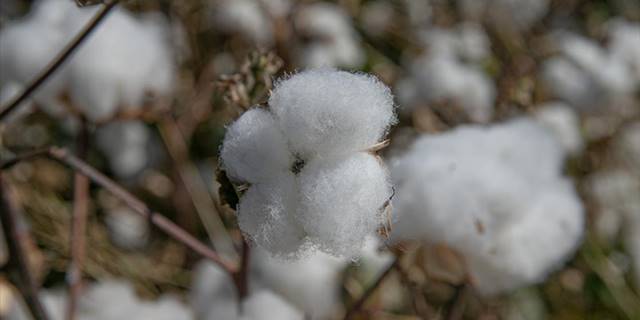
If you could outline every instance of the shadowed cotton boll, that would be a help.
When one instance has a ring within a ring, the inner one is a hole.
[[[353,27],[349,17],[345,11],[340,7],[333,4],[319,2],[302,7],[295,17],[296,28],[302,33],[309,36],[314,40],[302,48],[300,58],[302,65],[309,67],[359,67],[364,63],[365,55],[359,44],[360,39]]]
[[[303,311],[313,319],[329,319],[332,313],[340,303],[340,274],[347,264],[347,260],[339,259],[320,252],[315,252],[296,261],[285,261],[272,257],[269,252],[258,249],[253,251],[251,262],[252,266],[252,281],[256,288],[267,288],[276,292]]]
[[[579,244],[583,230],[583,207],[570,181],[561,175],[564,152],[550,133],[542,126],[531,120],[523,118],[489,127],[465,126],[439,135],[425,135],[419,138],[405,155],[392,161],[392,174],[397,190],[394,206],[398,217],[391,236],[395,239],[421,239],[430,245],[444,244],[456,250],[465,257],[471,282],[484,294],[493,294],[540,281],[568,258]]]
[[[269,101],[269,109],[254,108],[245,113],[229,127],[223,143],[221,154],[222,165],[235,182],[249,182],[249,189],[240,199],[238,218],[241,231],[254,242],[275,255],[293,257],[307,249],[316,248],[340,256],[355,256],[363,244],[366,235],[371,234],[383,223],[382,207],[392,194],[387,172],[380,161],[365,151],[380,142],[395,119],[393,100],[389,89],[372,76],[327,69],[317,69],[299,73],[277,82]]]
[[[39,1],[34,4],[32,11],[24,17],[18,20],[8,22],[0,32],[0,85],[4,86],[10,82],[25,86],[53,59],[71,37],[62,30],[66,13],[76,8],[72,2],[64,1]],[[34,99],[36,103],[48,105],[60,95],[63,88],[66,84],[68,73],[64,66],[41,87],[35,92]],[[63,110],[51,108],[53,112],[59,113]]]
[[[216,320],[220,319],[233,320],[292,319],[304,319],[303,314],[280,296],[265,288],[256,290],[251,283],[251,292],[244,300],[242,305],[238,305],[235,287],[229,275],[218,266],[208,261],[203,261],[196,267],[190,295],[191,304],[197,319],[205,319]]]
[[[120,108],[129,109],[140,109],[144,104],[149,93],[161,96],[169,93],[173,84],[173,76],[174,70],[172,49],[162,35],[165,28],[160,24],[149,20],[138,19],[125,10],[116,9],[104,20],[104,25],[93,33],[84,45],[78,51],[69,67],[70,77],[70,93],[74,104],[85,112],[89,119],[96,121],[110,119]],[[80,17],[69,23],[74,30],[80,28],[88,18]]]
[[[116,320],[121,319],[144,320],[150,319],[169,320],[192,320],[192,314],[184,305],[175,298],[170,296],[164,296],[155,301],[143,301],[136,296],[133,287],[127,282],[115,280],[107,280],[88,286],[79,301],[76,317],[82,320]],[[58,290],[48,290],[40,293],[46,309],[52,320],[65,319],[66,301],[66,291]],[[8,319],[30,319],[26,310],[23,306],[18,306]]]
[[[615,20],[608,22],[610,45],[609,46],[613,56],[627,63],[630,67],[635,78],[636,85],[640,84],[640,24],[623,20]]]
[[[459,7],[465,17],[475,19],[484,19],[488,22],[498,27],[507,27],[514,28],[518,30],[525,30],[529,28],[546,14],[549,6],[549,0],[458,0]]]
[[[273,41],[273,27],[267,12],[263,11],[261,1],[255,0],[219,0],[214,2],[210,12],[209,19],[213,25],[228,33],[236,32],[240,33],[246,38],[260,45],[270,45]]]
[[[147,144],[150,138],[150,132],[143,122],[137,121],[125,121],[110,123],[97,129],[97,146],[107,158],[111,168],[119,177],[130,177],[141,171],[148,164],[148,160]]]
[[[118,207],[107,211],[105,219],[106,224],[110,232],[110,239],[119,247],[127,249],[138,249],[144,247],[149,237],[149,230],[148,219],[137,214],[127,207]]]
[[[551,130],[554,135],[568,153],[574,155],[580,152],[584,146],[584,142],[580,130],[580,124],[578,116],[572,108],[565,104],[560,102],[551,102],[543,105],[535,112],[535,118],[541,123]]]
[[[617,98],[630,94],[633,90],[634,84],[631,68],[621,59],[591,40],[569,33],[560,33],[554,35],[561,54],[550,59],[544,63],[542,75],[546,86],[555,97],[567,101],[572,106],[582,111],[591,111],[605,107]]]

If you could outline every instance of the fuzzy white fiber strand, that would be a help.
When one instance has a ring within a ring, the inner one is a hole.
[[[485,294],[493,294],[540,281],[569,257],[577,246],[583,233],[583,207],[570,181],[561,175],[564,153],[563,149],[544,127],[529,119],[524,118],[489,127],[465,126],[446,133],[421,136],[406,154],[392,162],[392,175],[398,192],[394,207],[399,217],[391,235],[395,239],[421,239],[430,244],[444,244],[456,250],[465,257],[471,279],[479,291]]]
[[[296,74],[277,82],[269,101],[269,109],[255,108],[246,112],[227,129],[221,152],[222,165],[236,183],[247,183],[251,185],[240,201],[238,214],[240,228],[252,241],[275,255],[284,256],[295,256],[309,248],[317,248],[338,256],[351,256],[356,254],[362,246],[366,235],[373,233],[383,221],[382,208],[392,192],[386,169],[377,158],[365,151],[381,140],[395,120],[393,100],[389,89],[372,76],[327,69],[315,69]]]

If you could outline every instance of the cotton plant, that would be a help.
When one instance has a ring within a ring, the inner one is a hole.
[[[170,95],[174,83],[175,63],[173,50],[167,40],[167,22],[155,17],[137,17],[125,9],[116,8],[105,19],[102,26],[90,35],[69,61],[49,79],[35,94],[35,102],[46,111],[56,116],[62,116],[70,113],[64,108],[59,108],[62,93],[68,93],[69,100],[68,107],[82,114],[91,121],[100,122],[109,120],[121,112],[129,113],[139,111],[149,103],[150,98],[158,98]],[[0,36],[0,64],[2,71],[1,84],[12,82],[24,86],[39,73],[95,14],[97,7],[79,8],[69,1],[41,0],[34,4],[32,11],[25,17],[9,23]]]
[[[390,90],[373,76],[329,69],[313,69],[292,75],[277,82],[268,101],[268,107],[253,107],[227,128],[220,155],[222,166],[231,180],[237,185],[248,188],[241,197],[238,208],[238,221],[240,229],[249,240],[275,255],[292,258],[316,249],[338,256],[353,256],[363,246],[366,236],[375,232],[385,221],[384,208],[392,193],[387,171],[379,159],[372,153],[395,120],[393,100]]]
[[[240,302],[233,293],[236,291],[230,276],[216,265],[209,262],[200,262],[194,272],[194,278],[190,294],[191,305],[195,314],[195,319],[202,320],[214,320],[218,319],[233,320],[254,320],[269,319],[300,320],[305,319],[304,313],[292,305],[279,295],[268,289],[262,289],[254,290]]]
[[[545,61],[542,67],[542,77],[544,84],[553,96],[567,102],[581,112],[594,112],[608,110],[620,104],[620,100],[630,96],[638,85],[634,78],[631,65],[619,54],[614,54],[612,50],[601,46],[592,40],[575,34],[564,32],[559,32],[551,36],[552,42],[556,43],[560,53]]]
[[[79,300],[78,311],[76,315],[77,319],[108,320],[124,319],[141,320],[153,319],[164,320],[193,320],[192,311],[174,296],[164,295],[154,301],[146,301],[139,298],[135,293],[133,286],[128,282],[121,280],[106,280],[88,286]],[[65,319],[66,302],[67,298],[64,290],[49,289],[41,292],[40,296],[46,310],[52,320]],[[30,319],[23,305],[15,305],[8,318],[17,320]]]
[[[549,0],[456,0],[457,3],[463,17],[467,19],[486,22],[493,25],[501,30],[518,31],[526,31],[543,18],[548,11],[550,2]]]
[[[426,32],[422,35],[422,41],[429,46],[427,52],[409,63],[409,76],[399,81],[396,89],[402,103],[410,110],[415,106],[427,103],[449,102],[461,107],[472,122],[487,122],[492,118],[496,90],[493,82],[479,67],[479,62],[490,56],[490,44],[487,36],[479,26],[472,24],[462,24],[451,30],[435,28]]]
[[[334,4],[322,2],[302,6],[295,16],[295,26],[296,32],[311,39],[301,47],[298,58],[300,65],[310,68],[319,67],[334,67],[357,68],[362,66],[365,61],[365,53],[360,44],[360,37],[354,28],[350,16],[339,6]]]
[[[584,214],[582,205],[570,180],[562,175],[565,151],[549,130],[534,120],[527,118],[519,118],[503,123],[489,126],[467,125],[443,133],[419,137],[406,154],[391,161],[391,169],[396,191],[394,206],[397,215],[392,234],[394,240],[420,240],[429,245],[444,245],[457,252],[463,257],[469,282],[482,294],[491,295],[512,290],[519,287],[540,282],[550,273],[561,266],[573,253],[581,241],[584,227]]]

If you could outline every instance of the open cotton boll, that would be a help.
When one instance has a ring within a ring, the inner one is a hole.
[[[268,319],[291,320],[301,320],[305,319],[304,314],[290,305],[280,297],[272,292],[266,290],[262,290],[249,295],[242,303],[242,315],[239,320],[255,320]]]
[[[489,39],[481,26],[473,23],[462,23],[450,29],[438,28],[432,28],[423,34],[421,40],[429,49],[429,56],[435,56],[451,58],[457,57],[460,59],[471,62],[477,62],[487,57],[491,52]]]
[[[283,132],[288,140],[290,149],[293,153],[306,159],[312,156],[329,156],[364,150],[376,144],[386,133],[389,128],[395,121],[393,98],[389,89],[373,76],[326,69],[312,69],[294,75],[277,83],[269,100],[270,108],[277,118]]]
[[[385,220],[383,214],[384,204],[390,198],[392,191],[388,180],[387,173],[378,159],[368,153],[357,153],[346,158],[334,162],[323,159],[317,159],[308,163],[299,176],[300,193],[299,218],[312,242],[317,245],[324,251],[339,256],[351,256],[356,255],[369,234],[373,234],[376,230]]]
[[[580,129],[580,124],[578,116],[572,108],[565,104],[560,102],[551,102],[540,106],[540,109],[536,111],[535,116],[538,121],[550,129],[558,140],[568,153],[574,155],[580,152],[584,148],[584,143]]]
[[[397,191],[394,203],[397,219],[392,232],[393,239],[421,239],[429,245],[444,244],[457,251],[465,258],[471,280],[481,293],[494,294],[540,281],[572,253],[580,241],[584,222],[582,206],[570,182],[560,175],[565,153],[553,136],[542,126],[529,119],[521,118],[489,127],[465,126],[437,135],[422,135],[406,154],[392,161],[392,174]]]
[[[348,263],[343,259],[339,259],[320,252],[315,252],[296,261],[285,261],[272,257],[270,253],[260,249],[252,251],[251,267],[252,271],[252,280],[257,287],[270,289],[279,294],[303,311],[313,319],[328,319],[340,303],[340,292],[341,288],[340,277],[342,271]]]
[[[105,219],[106,224],[110,233],[110,239],[119,247],[127,249],[138,249],[144,247],[148,241],[150,232],[148,223],[149,223],[148,219],[137,214],[127,207],[118,207],[107,211]]]
[[[602,99],[601,97],[606,94],[603,89],[599,87],[595,81],[591,78],[582,70],[573,64],[567,58],[561,57],[554,57],[544,62],[542,70],[542,75],[545,82],[545,86],[551,91],[552,95],[567,102],[581,111],[585,111],[590,110],[597,106]]]
[[[485,75],[474,67],[463,64],[452,58],[439,56],[420,58],[413,67],[420,97],[430,102],[445,101],[450,101],[457,104],[464,109],[470,118],[476,122],[487,122],[493,116],[493,104],[495,97],[495,88],[493,82]]]
[[[308,67],[360,67],[365,61],[365,56],[363,51],[359,44],[359,37],[353,28],[352,23],[346,12],[340,7],[334,4],[318,2],[302,7],[297,13],[295,19],[296,28],[299,32],[307,35],[314,39],[310,44],[301,49],[301,58],[302,64]]]
[[[253,242],[279,256],[294,256],[305,242],[306,233],[297,220],[296,213],[297,206],[296,187],[296,182],[293,174],[289,173],[276,178],[269,182],[253,184],[240,200],[238,212],[238,223],[240,228]]]
[[[273,41],[273,27],[268,15],[261,8],[261,1],[255,0],[216,0],[210,11],[209,20],[213,26],[215,26],[228,33],[236,32],[240,33],[246,38],[255,42],[260,45],[270,45]]]
[[[110,123],[102,127],[97,130],[97,145],[109,161],[109,165],[116,174],[121,177],[129,177],[141,171],[148,164],[148,160],[147,144],[151,136],[149,129],[142,122],[133,120],[131,121],[126,121]]]
[[[139,109],[143,106],[149,93],[159,96],[168,95],[173,83],[173,72],[172,49],[161,35],[163,27],[149,23],[133,16],[125,10],[116,9],[105,19],[103,27],[96,30],[78,51],[69,67],[70,94],[74,104],[83,111],[90,120],[97,121],[107,120],[116,114],[120,108]],[[85,22],[85,16],[69,22],[68,28],[75,30]]]
[[[189,299],[191,307],[197,319],[236,319],[238,315],[238,308],[236,296],[236,289],[230,276],[216,264],[209,261],[202,261],[195,267],[194,272]]]
[[[236,121],[227,128],[220,154],[223,167],[231,179],[240,182],[249,182],[253,183],[265,181],[274,176],[281,175],[289,171],[293,161],[293,157],[288,149],[286,139],[280,130],[273,116],[268,110],[256,107],[247,111]]]
[[[613,56],[617,59],[623,61],[630,67],[631,71],[635,78],[636,84],[640,83],[640,24],[624,20],[614,20],[609,22],[608,21],[609,36],[610,40],[609,47]]]

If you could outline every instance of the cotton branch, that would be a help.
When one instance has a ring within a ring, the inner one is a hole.
[[[16,206],[11,197],[11,191],[3,180],[2,173],[0,170],[0,216],[4,233],[7,238],[7,245],[9,253],[9,259],[7,265],[8,270],[17,276],[15,283],[34,319],[41,320],[45,320],[49,319],[39,298],[37,285],[31,273],[21,235],[18,229],[18,215]]]
[[[45,156],[60,162],[68,166],[74,170],[86,176],[95,183],[109,191],[117,198],[126,204],[136,212],[144,217],[149,219],[150,222],[176,240],[182,243],[197,253],[217,264],[227,272],[233,274],[238,273],[238,268],[235,264],[224,259],[211,249],[164,216],[150,210],[146,204],[112,180],[88,164],[68,152],[65,148],[51,147],[46,149],[26,153],[4,163],[0,166],[0,170],[6,169],[18,162],[41,156]]]
[[[90,21],[85,26],[49,64],[40,72],[18,96],[10,101],[0,112],[0,121],[15,109],[33,93],[50,77],[54,74],[71,55],[96,28],[100,23],[115,6],[120,0],[111,0],[106,2]]]
[[[67,320],[74,320],[77,307],[77,302],[82,289],[82,269],[85,253],[85,237],[88,211],[89,185],[89,180],[82,174],[77,171],[74,175],[74,195],[72,225],[70,241],[71,255],[71,259],[68,270],[69,297],[66,311]],[[86,119],[81,119],[81,129],[78,134],[77,149],[78,157],[83,160],[87,158],[88,152],[89,136]]]

